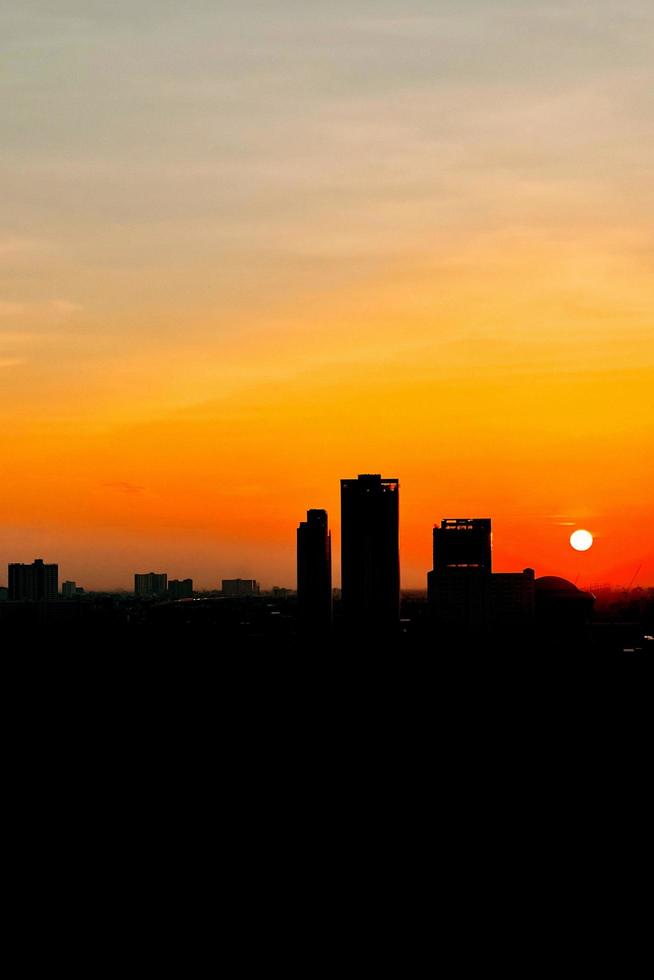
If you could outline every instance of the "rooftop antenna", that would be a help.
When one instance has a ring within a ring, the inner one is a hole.
[[[627,587],[627,591],[631,589],[633,583],[637,577],[642,567],[642,561],[638,566]]]

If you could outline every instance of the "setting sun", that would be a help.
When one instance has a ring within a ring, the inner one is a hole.
[[[588,530],[580,529],[572,533],[570,537],[570,545],[577,551],[584,552],[589,550],[593,544],[593,536]]]

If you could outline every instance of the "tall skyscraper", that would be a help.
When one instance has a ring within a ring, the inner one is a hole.
[[[399,483],[397,479],[383,478],[377,474],[364,474],[355,479],[341,479],[341,569],[343,613],[350,625],[367,630],[380,630],[397,625],[399,621],[400,583],[399,550]]]
[[[164,595],[167,591],[167,573],[151,573],[135,574],[135,592],[137,596],[150,597]]]
[[[29,600],[34,601],[58,598],[58,564],[45,564],[42,559],[36,559],[32,564],[22,564],[14,563],[8,565],[8,583],[9,599],[14,601]]]
[[[331,537],[328,527],[328,516],[326,510],[312,509],[307,511],[307,519],[299,524],[297,531],[297,586],[298,610],[301,623],[304,629],[312,632],[328,629],[332,619],[331,548]]]

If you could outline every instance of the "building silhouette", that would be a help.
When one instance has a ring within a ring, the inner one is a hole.
[[[151,573],[135,574],[135,590],[136,596],[147,597],[163,596],[167,590],[167,573]]]
[[[469,569],[488,574],[492,572],[492,543],[491,520],[487,518],[463,519],[444,519],[439,527],[434,527],[433,536],[433,569],[438,572],[454,569]]]
[[[58,599],[58,564],[45,564],[42,559],[36,559],[32,564],[25,564],[13,563],[8,565],[8,591],[9,599],[15,601],[34,601]]]
[[[444,633],[472,636],[490,633],[503,634],[524,631],[533,623],[535,598],[533,568],[519,573],[492,573],[492,528],[490,518],[459,518],[443,520],[433,531],[433,570],[428,573],[428,597],[432,619],[437,629]]]
[[[222,579],[222,592],[224,596],[235,597],[252,596],[260,594],[260,584],[255,580],[246,580],[238,578],[236,579]]]
[[[490,584],[490,615],[489,626],[492,632],[503,634],[510,632],[523,632],[533,624],[535,612],[535,573],[533,568],[526,568],[520,573],[492,573]]]
[[[72,598],[76,596],[77,590],[76,582],[68,580],[62,583],[61,591],[62,597],[67,598]]]
[[[343,615],[350,626],[366,631],[376,631],[395,627],[399,622],[400,581],[399,550],[399,483],[397,479],[382,478],[379,474],[362,474],[356,479],[341,479],[341,577]]]
[[[317,631],[330,628],[332,617],[331,559],[331,536],[328,526],[328,516],[326,510],[310,509],[307,513],[307,519],[299,524],[297,531],[297,584],[298,614],[303,628],[313,631]]]
[[[192,598],[193,594],[193,583],[192,579],[188,578],[183,580],[170,580],[168,583],[168,593],[171,599],[175,600],[187,598]]]

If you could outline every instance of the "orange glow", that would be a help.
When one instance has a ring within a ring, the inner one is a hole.
[[[71,0],[66,9],[0,19],[8,37],[7,98],[1,101],[3,225],[0,229],[0,585],[8,562],[43,557],[85,588],[131,587],[133,572],[153,569],[212,588],[224,577],[256,578],[265,587],[295,585],[295,529],[308,508],[326,508],[333,534],[334,582],[339,583],[339,479],[369,472],[399,480],[402,587],[425,588],[435,522],[460,515],[492,517],[495,570],[565,576],[578,584],[654,585],[654,318],[651,161],[652,5],[632,3],[619,24],[607,5],[569,4],[481,4],[404,4],[392,17],[384,4],[355,4],[346,18],[326,4],[230,4],[136,4]],[[574,527],[592,528],[594,547],[582,555],[568,546]]]
[[[628,583],[640,563],[642,583],[654,580],[653,544],[642,529],[653,526],[651,372],[648,366],[611,365],[613,341],[595,345],[588,369],[580,369],[587,345],[583,336],[553,340],[544,333],[504,341],[460,336],[442,344],[439,334],[452,326],[435,319],[431,343],[424,322],[415,321],[416,346],[395,340],[381,325],[365,357],[356,348],[372,342],[377,323],[371,314],[348,348],[346,329],[340,339],[341,359],[333,359],[336,324],[327,317],[314,324],[306,346],[293,327],[277,335],[278,358],[262,335],[258,345],[234,341],[216,359],[212,378],[205,375],[209,352],[184,351],[176,360],[165,352],[131,368],[144,394],[138,397],[129,383],[93,394],[92,409],[82,415],[77,406],[79,384],[57,391],[55,412],[42,405],[25,413],[5,439],[4,458],[12,460],[0,487],[0,508],[12,520],[5,523],[1,545],[6,560],[31,560],[36,554],[61,562],[62,573],[90,586],[129,585],[132,573],[142,566],[166,569],[171,576],[193,576],[201,586],[215,585],[221,576],[255,577],[269,584],[294,584],[294,528],[308,507],[326,507],[334,533],[335,572],[338,577],[339,478],[361,472],[397,473],[400,478],[401,551],[403,587],[424,587],[434,522],[460,513],[493,517],[495,569],[507,571],[535,566],[537,574],[560,574],[584,582]],[[568,545],[571,524],[593,523],[596,544],[582,566]],[[323,358],[315,356],[316,335],[324,335]],[[249,377],[237,377],[235,367],[247,361]]]

